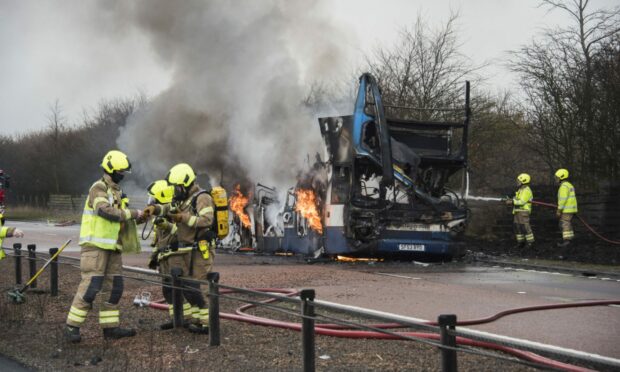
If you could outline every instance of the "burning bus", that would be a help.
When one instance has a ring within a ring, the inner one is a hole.
[[[467,206],[463,198],[467,175],[467,145],[470,116],[469,99],[469,82],[466,83],[464,107],[459,108],[458,120],[435,121],[415,119],[413,114],[417,109],[383,104],[379,87],[373,76],[367,73],[361,76],[357,97],[352,115],[319,118],[319,126],[324,142],[324,156],[319,156],[309,172],[298,180],[297,186],[288,190],[285,204],[277,208],[278,198],[276,190],[260,185],[256,187],[251,207],[253,236],[256,250],[261,252],[299,254],[307,256],[398,257],[410,259],[448,260],[463,253],[463,244],[461,240],[468,216]]]

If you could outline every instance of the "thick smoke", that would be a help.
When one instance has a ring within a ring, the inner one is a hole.
[[[316,118],[306,101],[312,82],[342,79],[343,71],[339,45],[343,42],[343,32],[330,23],[319,1],[277,1],[273,0],[251,1],[186,1],[151,0],[132,2],[118,1],[111,8],[109,0],[102,4],[108,18],[115,21],[118,30],[136,29],[145,34],[162,60],[174,72],[171,86],[132,115],[117,141],[120,148],[128,153],[137,172],[148,181],[164,177],[169,167],[179,162],[188,162],[200,173],[208,172],[213,181],[229,186],[238,182],[261,182],[281,189],[292,186],[305,156],[320,150],[320,134]]]

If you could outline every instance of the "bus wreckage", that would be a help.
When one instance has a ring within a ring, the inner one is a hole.
[[[229,237],[227,244],[266,254],[296,254],[314,258],[342,256],[355,257],[387,257],[422,260],[449,260],[464,253],[463,233],[468,217],[468,210],[464,197],[467,179],[467,154],[468,126],[470,121],[469,82],[466,83],[465,102],[462,121],[436,121],[411,119],[418,109],[383,104],[379,87],[372,75],[365,73],[361,77],[353,115],[319,118],[319,126],[324,142],[324,153],[304,176],[299,179],[295,187],[288,190],[286,199],[281,207],[276,190],[259,184],[254,188],[251,203],[247,198],[241,208],[234,209],[233,237]],[[439,109],[438,112],[456,109]]]

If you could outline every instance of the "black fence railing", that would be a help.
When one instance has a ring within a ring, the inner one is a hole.
[[[519,359],[484,351],[477,347],[468,347],[457,343],[457,337],[525,350],[548,356],[559,357],[573,363],[579,363],[597,368],[617,370],[620,366],[620,360],[602,356],[484,332],[457,326],[457,316],[452,314],[443,314],[439,316],[436,325],[429,324],[423,320],[362,308],[318,300],[314,289],[306,289],[286,295],[265,291],[230,286],[219,283],[220,275],[216,272],[209,273],[206,281],[198,280],[182,276],[180,269],[172,269],[171,275],[164,275],[152,270],[127,266],[123,266],[124,271],[129,273],[156,277],[160,280],[166,277],[172,279],[169,285],[158,281],[123,274],[127,278],[137,280],[153,285],[166,285],[172,288],[173,296],[173,322],[175,327],[181,327],[183,323],[183,300],[182,291],[201,291],[195,284],[208,285],[209,315],[209,346],[220,346],[220,319],[225,315],[220,313],[220,300],[238,301],[275,310],[301,319],[300,331],[303,354],[303,371],[314,371],[316,366],[315,335],[325,330],[325,325],[315,323],[320,319],[324,319],[348,329],[364,330],[386,335],[393,339],[409,340],[437,347],[440,351],[441,358],[439,362],[442,371],[457,371],[458,367],[457,353],[461,352],[499,359],[512,363],[517,363],[537,368],[554,369],[553,365]],[[63,256],[50,263],[50,294],[54,296],[58,295],[58,265],[62,264],[79,267],[79,258]],[[31,277],[36,270],[36,261],[47,261],[59,248],[50,249],[49,254],[41,253],[37,255],[36,248],[28,246]],[[22,282],[22,259],[21,244],[15,243],[12,255],[15,263],[15,283],[19,286]],[[328,314],[333,313],[345,314],[350,318],[372,318],[393,323],[390,327],[371,325]],[[395,332],[393,328],[406,328],[421,329],[439,336],[430,339],[413,336],[404,332]],[[290,309],[270,304],[276,301],[292,304],[300,310],[295,312]],[[235,293],[266,298],[264,302],[231,295]],[[136,299],[133,303],[143,305],[144,301]]]

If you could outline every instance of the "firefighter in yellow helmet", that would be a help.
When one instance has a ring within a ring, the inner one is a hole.
[[[13,227],[5,227],[5,218],[1,210],[0,213],[0,260],[4,259],[7,256],[2,248],[2,245],[4,238],[9,238],[13,237],[17,238],[21,238],[25,235],[21,230]]]
[[[562,242],[557,244],[560,247],[566,247],[574,237],[574,233],[571,222],[574,215],[578,212],[576,195],[574,186],[569,181],[569,172],[565,169],[558,169],[555,173],[555,180],[559,185],[557,197],[558,198],[556,215],[559,220],[559,224],[562,235]]]
[[[191,166],[185,163],[180,163],[171,168],[166,178],[167,182],[174,187],[174,193],[173,202],[168,205],[162,205],[150,206],[145,209],[145,214],[150,215],[165,216],[176,223],[177,228],[178,250],[187,250],[191,252],[189,256],[189,274],[193,279],[206,280],[208,274],[211,270],[213,262],[216,234],[214,230],[215,213],[214,202],[208,191],[201,188],[196,181],[196,176]],[[193,319],[197,322],[188,326],[191,332],[207,334],[209,314],[207,306],[203,295],[200,291],[200,285],[196,283],[191,283],[187,285],[196,289],[186,291],[194,295],[188,299],[192,306]]]
[[[171,317],[173,316],[171,278],[169,276],[171,268],[177,267],[182,269],[184,273],[189,273],[189,254],[192,249],[179,249],[176,234],[177,228],[176,224],[172,222],[165,216],[157,216],[154,221],[154,237],[151,244],[153,251],[148,264],[149,268],[154,270],[158,268],[160,273],[166,274],[162,281],[162,292],[165,299],[169,306],[169,310]],[[167,205],[171,203],[174,195],[174,187],[164,180],[159,180],[150,184],[147,189],[149,194],[149,198],[148,205]],[[192,317],[192,312],[190,303],[185,301],[183,305],[183,311],[184,317],[188,324]],[[173,325],[172,321],[160,325],[160,329],[172,329]],[[184,291],[184,296],[191,298],[191,293],[188,297]]]
[[[507,204],[512,205],[513,209],[514,220],[513,224],[518,247],[526,246],[527,248],[531,248],[534,242],[534,235],[530,223],[530,216],[532,208],[532,204],[533,194],[529,185],[531,180],[530,174],[524,173],[517,175],[517,184],[518,188],[513,199],[507,199]]]
[[[122,262],[122,242],[120,238],[126,221],[141,218],[142,210],[131,210],[126,208],[127,200],[119,185],[125,174],[130,171],[131,165],[126,155],[120,151],[111,150],[103,158],[101,164],[104,175],[91,186],[84,207],[81,223],[79,244],[81,248],[80,268],[82,277],[75,295],[66,320],[65,337],[70,342],[81,342],[80,329],[98,293],[101,292],[102,302],[99,311],[99,321],[105,339],[115,339],[134,336],[136,332],[132,329],[119,328],[120,320],[119,304],[123,291]]]

